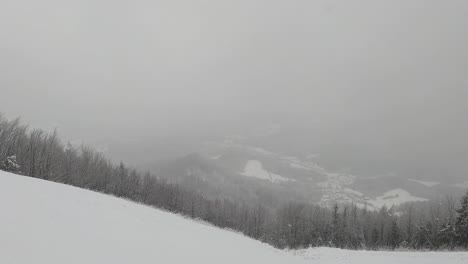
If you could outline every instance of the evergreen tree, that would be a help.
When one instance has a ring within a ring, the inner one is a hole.
[[[415,235],[413,238],[411,245],[414,248],[418,249],[428,247],[430,246],[428,238],[428,234],[429,232],[425,226],[422,225],[418,227]]]
[[[442,226],[442,227],[438,232],[438,237],[437,239],[441,245],[445,246],[446,248],[453,249],[455,246],[456,231],[455,226],[450,220],[447,220]]]
[[[333,209],[332,218],[332,222],[331,226],[332,230],[331,235],[331,245],[335,247],[337,247],[340,245],[339,230],[339,223],[338,206],[339,205],[335,204]]]
[[[389,243],[391,248],[394,249],[398,247],[400,243],[400,230],[397,224],[396,219],[393,219],[390,232],[389,235]]]
[[[376,250],[378,248],[379,240],[380,235],[378,230],[375,226],[372,230],[371,239],[371,245],[373,250]]]
[[[461,201],[461,207],[457,210],[458,216],[456,220],[455,226],[456,232],[456,237],[459,245],[468,248],[468,191],[463,197]]]

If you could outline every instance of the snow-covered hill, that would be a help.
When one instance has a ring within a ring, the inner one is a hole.
[[[246,164],[244,171],[241,175],[249,177],[252,177],[269,181],[274,182],[279,182],[294,181],[293,179],[285,178],[277,174],[273,173],[270,172],[264,169],[262,164],[260,161],[256,160],[249,160]]]
[[[385,173],[367,177],[354,173],[350,170],[331,170],[324,167],[316,161],[314,155],[307,157],[300,157],[279,153],[259,147],[252,146],[239,143],[234,140],[228,140],[223,142],[213,142],[207,143],[202,151],[202,156],[211,157],[206,159],[205,165],[210,162],[212,167],[218,168],[217,176],[230,175],[226,178],[238,176],[247,176],[252,181],[260,185],[264,189],[262,193],[270,192],[276,197],[288,201],[282,196],[278,196],[277,189],[282,190],[286,193],[296,193],[295,199],[307,203],[316,203],[325,207],[331,207],[337,203],[342,204],[354,204],[361,208],[365,207],[371,210],[379,210],[383,206],[387,207],[398,206],[410,202],[420,202],[438,198],[448,194],[457,194],[454,190],[439,182],[425,181],[400,177],[394,173]],[[199,170],[202,180],[209,173]],[[244,184],[242,188],[249,188],[250,184]],[[235,188],[226,186],[226,190]]]
[[[186,219],[180,216],[117,198],[60,184],[12,174],[0,171],[0,263],[45,263],[49,264],[62,263],[194,263],[266,263],[270,264],[281,263],[328,263],[332,264],[345,263],[374,263],[427,264],[434,263],[457,264],[468,263],[468,253],[442,253],[368,252],[321,248],[296,251],[280,251],[262,243],[233,232],[216,228],[206,224]]]
[[[0,171],[0,263],[10,264],[41,263],[47,264],[78,263],[83,264],[102,263],[202,263],[206,264],[229,263],[300,263],[299,258],[239,234],[194,221],[166,212],[113,197],[64,185],[16,175]]]

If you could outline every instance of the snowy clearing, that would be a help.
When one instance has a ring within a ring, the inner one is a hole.
[[[376,208],[380,208],[384,206],[388,208],[399,205],[409,202],[427,201],[427,199],[413,196],[408,192],[406,190],[400,189],[396,189],[389,191],[373,200],[371,200],[368,202]]]
[[[286,264],[327,263],[331,264],[348,263],[363,263],[434,264],[438,263],[451,264],[468,264],[468,253],[379,252],[352,251],[326,248],[317,248],[294,251],[281,251],[237,233],[221,229],[173,214],[114,197],[60,184],[12,174],[0,171],[0,263],[13,263],[17,264],[34,263],[54,264],[69,263],[173,263],[177,264],[188,263],[251,263]]]
[[[272,173],[268,171],[263,168],[263,164],[260,161],[256,160],[249,160],[246,164],[244,170],[245,171],[240,174],[248,177],[252,177],[264,180],[267,180],[276,183],[289,181],[293,181],[293,179],[289,179],[281,176],[277,174]]]

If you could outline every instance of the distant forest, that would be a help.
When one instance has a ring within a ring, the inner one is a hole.
[[[9,121],[0,113],[0,169],[18,174],[75,186],[120,197],[179,214],[195,219],[201,219],[219,227],[232,229],[279,248],[300,248],[322,246],[352,249],[366,249],[370,250],[385,249],[447,250],[468,249],[468,193],[459,201],[449,196],[438,202],[408,204],[398,210],[384,207],[377,211],[373,211],[350,204],[346,205],[336,205],[332,208],[324,208],[317,205],[291,202],[279,205],[274,209],[265,207],[259,204],[248,204],[227,199],[209,199],[199,192],[190,191],[171,181],[146,172],[142,173],[121,163],[114,164],[101,154],[86,146],[77,147],[70,144],[63,144],[55,133],[49,133],[36,129],[30,129],[18,119]]]

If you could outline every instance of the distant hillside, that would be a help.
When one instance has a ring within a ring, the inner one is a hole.
[[[325,168],[318,163],[314,157],[299,157],[278,153],[258,147],[242,144],[234,140],[221,142],[209,142],[197,153],[191,154],[164,164],[154,166],[158,174],[172,181],[176,181],[194,190],[200,190],[214,199],[219,198],[226,198],[251,202],[259,202],[268,207],[274,207],[291,201],[309,203],[315,203],[323,206],[332,207],[335,203],[344,204],[355,204],[362,208],[366,207],[371,210],[378,210],[384,205],[389,208],[393,206],[399,206],[409,202],[418,202],[442,199],[448,195],[458,197],[464,194],[464,183],[454,184],[442,182],[418,180],[413,178],[407,179],[390,173],[365,176],[346,171],[333,171]],[[195,180],[199,181],[196,187],[192,185]]]

